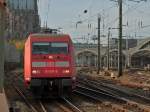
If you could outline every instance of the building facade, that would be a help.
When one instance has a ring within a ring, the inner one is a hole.
[[[87,44],[83,43],[85,44],[79,43],[75,43],[74,46],[75,46],[75,50],[76,64],[78,66],[84,66],[91,67],[89,66],[96,67],[98,63],[97,64],[98,55],[97,50],[98,52],[97,44]],[[101,51],[101,57],[104,55],[107,49],[107,47],[100,45]]]
[[[132,48],[137,46],[138,40],[136,39],[122,39],[122,47],[123,49],[127,49]],[[118,38],[110,38],[110,45],[111,49],[117,49],[118,47]]]
[[[129,49],[123,49],[122,54],[122,64],[123,68],[138,68],[143,69],[146,67],[150,67],[150,38],[146,38],[148,39],[143,39],[143,41],[135,47],[132,46],[132,43],[137,40],[131,41],[133,40],[128,40],[129,45]],[[97,44],[76,44],[74,45],[75,47],[76,65],[79,66],[93,67],[97,67],[98,59],[97,60],[98,55],[97,50]],[[110,48],[109,53],[109,60],[108,57],[108,50],[107,46],[102,46],[101,44],[101,67],[106,68],[108,67],[108,61],[109,63],[109,67],[112,69],[117,69],[118,67],[118,49],[112,48]],[[115,45],[114,43],[113,45]]]
[[[8,7],[10,11],[8,16],[7,18],[9,22],[8,21],[8,25],[7,32],[8,32],[6,36],[8,38],[20,38],[18,39],[26,38],[29,33],[32,33],[40,31],[40,21],[39,17],[38,12],[37,0],[7,0]]]

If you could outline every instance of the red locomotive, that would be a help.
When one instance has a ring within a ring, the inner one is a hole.
[[[72,91],[75,87],[75,82],[76,78],[75,73],[74,50],[73,44],[69,35],[61,34],[60,34],[59,34],[37,33],[39,34],[32,34],[30,35],[25,43],[24,62],[24,77],[25,85],[31,89],[31,90],[43,92],[43,90],[48,89],[52,91],[51,93],[53,93],[53,92],[61,94],[65,92],[70,92],[70,90]]]

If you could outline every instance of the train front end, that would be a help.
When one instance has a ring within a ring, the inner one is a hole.
[[[26,64],[25,67],[30,69],[30,73],[29,74],[25,74],[25,79],[26,85],[32,89],[33,90],[40,91],[42,92],[46,90],[51,91],[51,93],[59,94],[69,93],[75,88],[75,79],[76,81],[75,72],[74,52],[74,50],[71,39],[70,38],[68,35],[51,35],[45,34],[47,35],[34,34],[36,35],[32,35],[29,37],[30,41],[30,48],[29,52],[24,52],[27,53],[25,56],[29,56],[31,58],[30,60],[30,64]],[[26,61],[27,57],[25,57],[25,63],[29,63],[27,62]],[[28,49],[24,50],[27,51],[27,50]],[[24,70],[29,70],[27,69],[26,69]]]

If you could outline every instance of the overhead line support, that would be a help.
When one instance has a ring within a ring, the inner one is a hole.
[[[119,43],[118,56],[118,75],[119,77],[123,75],[122,64],[122,0],[119,0]]]
[[[101,17],[99,13],[98,16],[98,67],[97,74],[101,73],[100,72],[101,66],[101,52],[99,51],[101,51],[100,38],[100,27]]]

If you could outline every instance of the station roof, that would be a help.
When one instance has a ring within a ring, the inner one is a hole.
[[[136,58],[141,57],[146,57],[150,58],[150,37],[147,38],[142,40],[138,45],[138,46],[132,49],[130,49],[130,52],[131,56]]]
[[[150,50],[140,50],[136,52],[131,56],[136,58],[137,56],[137,58],[140,57],[146,57],[150,58]]]

